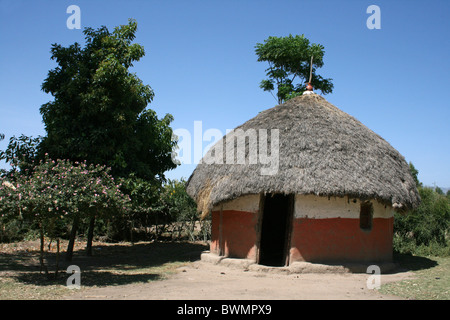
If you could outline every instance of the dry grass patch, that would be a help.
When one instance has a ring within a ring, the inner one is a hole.
[[[426,300],[450,300],[450,257],[423,257],[407,255],[399,255],[399,261],[401,266],[414,272],[415,277],[411,279],[386,284],[381,287],[380,292],[387,294],[391,294],[409,299]]]

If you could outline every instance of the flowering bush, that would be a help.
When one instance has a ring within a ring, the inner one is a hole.
[[[130,197],[121,193],[120,186],[109,173],[109,169],[104,166],[96,165],[89,165],[84,162],[74,164],[65,160],[55,161],[47,158],[34,166],[32,172],[17,172],[9,173],[0,178],[0,218],[5,221],[16,219],[31,221],[39,226],[41,242],[41,266],[44,267],[43,258],[44,236],[51,238],[59,238],[62,229],[72,226],[71,236],[75,236],[80,219],[100,215],[104,216],[125,213],[129,209]],[[74,244],[69,244],[68,252],[72,250]]]

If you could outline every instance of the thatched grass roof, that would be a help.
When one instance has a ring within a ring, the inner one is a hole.
[[[279,165],[276,174],[262,175],[261,169],[270,165],[258,163],[249,164],[249,139],[246,140],[246,165],[226,162],[226,141],[228,134],[207,152],[206,157],[213,157],[223,144],[223,164],[217,163],[212,164],[200,163],[194,171],[188,181],[187,192],[197,203],[199,211],[206,215],[214,205],[248,194],[268,193],[309,194],[367,199],[374,199],[392,206],[400,211],[408,210],[417,206],[420,201],[416,186],[404,157],[387,142],[354,118],[328,102],[317,94],[300,96],[260,113],[237,128],[249,132],[248,129],[268,129],[267,133],[270,151],[271,130],[279,129]]]

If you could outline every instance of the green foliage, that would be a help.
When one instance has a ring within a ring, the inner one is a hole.
[[[196,219],[197,215],[196,210],[196,205],[192,198],[187,194],[185,190],[186,186],[186,181],[182,180],[181,181],[175,180],[169,180],[165,185],[160,195],[159,204],[158,210],[165,213],[172,221],[177,220],[179,221]]]
[[[29,137],[22,134],[18,139],[14,136],[10,138],[9,143],[5,151],[0,150],[0,160],[4,160],[6,163],[10,164],[14,172],[18,170],[22,171],[24,173],[28,173],[32,171],[32,163],[36,158],[38,147],[43,138],[39,136],[40,137],[35,138]]]
[[[409,162],[409,168],[415,182],[417,187],[421,186],[423,185],[419,182],[418,178],[418,174],[420,172],[416,169],[412,163],[413,162]]]
[[[108,221],[104,233],[107,239],[115,241],[124,240],[134,241],[136,237],[134,235],[136,229],[144,229],[151,225],[153,221],[153,207],[158,200],[161,187],[159,184],[156,184],[152,181],[140,178],[134,174],[130,174],[128,177],[120,179],[121,183],[121,190],[130,197],[130,209],[125,216],[114,217]]]
[[[132,242],[142,240],[180,240],[184,239],[195,240],[200,239],[206,241],[210,235],[210,220],[199,221],[195,203],[186,192],[186,180],[169,180],[161,185],[158,185],[130,174],[129,178],[121,179],[121,190],[131,198],[130,208],[125,215],[113,217],[107,221],[99,221],[98,225],[103,226],[102,233],[107,240],[112,241],[121,241],[126,240]]]
[[[174,119],[169,113],[160,120],[154,111],[146,108],[153,98],[154,93],[150,86],[146,85],[133,73],[128,70],[145,55],[144,48],[137,43],[133,43],[137,29],[137,22],[130,19],[128,24],[116,27],[112,33],[104,26],[96,30],[87,27],[84,31],[86,45],[83,49],[78,43],[66,47],[56,44],[52,44],[51,57],[58,65],[55,69],[51,70],[42,85],[42,90],[54,96],[54,100],[41,106],[40,110],[47,134],[40,145],[40,156],[47,152],[53,159],[68,159],[75,161],[106,165],[111,168],[112,175],[125,177],[131,173],[145,179],[164,179],[164,172],[177,166],[171,161],[171,154],[176,142],[172,141],[172,130],[169,125]]]
[[[309,81],[311,58],[313,55],[312,74],[312,78],[311,83],[313,87],[325,94],[331,93],[333,88],[332,79],[326,79],[316,73],[316,69],[323,66],[324,46],[312,43],[303,35],[289,36],[285,37],[275,37],[271,36],[262,43],[257,43],[255,51],[258,57],[258,61],[265,61],[269,63],[269,67],[266,71],[266,75],[270,78],[261,81],[260,86],[264,91],[272,92],[276,86],[278,103],[281,103],[295,96],[300,95],[307,89],[305,83]],[[296,77],[299,82],[294,84]]]
[[[421,199],[421,204],[415,209],[405,215],[395,213],[394,226],[394,249],[401,253],[405,253],[446,255],[450,254],[450,198],[445,196],[443,192],[439,192],[429,187],[423,187],[417,178],[418,172],[410,162],[410,168],[413,175],[415,177]]]
[[[442,189],[440,187],[436,186],[435,188],[435,192],[441,195],[444,195],[444,193]]]
[[[193,241],[193,234],[195,223],[198,219],[195,202],[188,195],[185,190],[185,181],[170,180],[164,185],[154,211],[155,216],[159,221],[163,221],[166,223],[173,223],[175,228],[172,229],[172,237],[180,237],[182,231],[187,232]]]
[[[142,214],[139,209],[134,213],[138,218],[135,222],[134,226],[136,229],[143,228],[150,231],[146,236],[151,238],[176,240],[185,239],[194,240],[201,239],[206,240],[209,236],[209,221],[199,221],[195,203],[191,197],[186,193],[186,180],[170,180],[163,184],[157,191],[150,189],[149,194],[153,195],[152,200],[146,210],[146,214]],[[151,192],[156,191],[156,193]]]
[[[31,174],[23,174],[19,172],[11,172],[0,178],[0,225],[10,224],[14,221],[24,221],[36,225],[40,233],[41,245],[41,266],[44,267],[43,257],[44,237],[48,237],[52,239],[58,239],[67,234],[68,226],[83,218],[88,218],[95,215],[104,216],[122,214],[127,212],[129,206],[130,198],[121,192],[120,187],[109,173],[109,169],[103,166],[88,165],[84,162],[72,164],[65,160],[55,161],[48,158],[35,165]]]
[[[0,220],[0,243],[5,243],[17,241],[21,241],[27,237],[27,229],[22,220],[16,219],[7,219],[2,217]],[[37,236],[35,236],[34,239],[37,239]]]
[[[130,210],[131,214],[143,214],[147,215],[151,213],[153,205],[158,199],[158,195],[161,188],[150,181],[136,177],[133,173],[126,178],[121,180],[122,187],[121,188],[124,192],[130,196],[131,200],[131,206]]]
[[[210,220],[205,220],[199,221],[199,217],[197,211],[197,206],[194,200],[186,193],[186,181],[182,179],[183,180],[172,180],[165,184],[164,189],[160,196],[159,205],[158,209],[169,217],[176,227],[173,233],[172,237],[176,237],[181,238],[186,237],[190,240],[198,240],[196,239],[206,240],[210,234]]]
[[[41,160],[30,175],[26,175],[18,173],[11,173],[1,178],[0,195],[2,217],[17,217],[39,223],[46,227],[56,225],[55,221],[62,221],[75,215],[101,212],[126,211],[128,207],[129,197],[123,194],[106,167],[97,165],[88,165],[84,162],[73,165],[68,161],[64,160],[55,161],[48,158],[44,161]],[[51,236],[56,235],[54,229],[47,229],[46,233]]]

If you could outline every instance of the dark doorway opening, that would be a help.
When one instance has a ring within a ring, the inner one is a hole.
[[[261,226],[261,230],[259,252],[259,264],[271,266],[285,266],[288,262],[288,250],[291,227],[292,216],[294,197],[293,195],[275,194],[266,194],[264,200]]]

